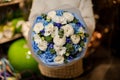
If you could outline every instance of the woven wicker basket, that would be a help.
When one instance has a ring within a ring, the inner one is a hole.
[[[58,68],[54,68],[43,65],[40,64],[39,67],[40,70],[43,75],[48,77],[57,78],[73,78],[78,76],[83,73],[83,66],[82,59],[81,59],[76,62],[68,66],[66,66]]]

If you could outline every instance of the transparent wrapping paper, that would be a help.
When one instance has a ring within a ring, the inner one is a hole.
[[[33,29],[37,22],[38,24],[39,22],[40,15],[38,15],[35,19],[33,25],[30,30],[29,33],[29,45],[32,52],[32,54],[37,61],[42,65],[43,65],[53,68],[60,68],[66,66],[72,65],[73,64],[80,59],[83,58],[87,49],[87,47],[82,48],[82,51],[77,53],[75,58],[71,59],[73,60],[67,60],[66,58],[67,64],[66,62],[60,63],[55,63],[54,61],[49,63],[46,62],[40,55],[42,54],[47,55],[45,52],[45,51],[39,55],[37,53],[34,49],[33,46],[34,48],[33,42],[34,44],[33,35],[35,35],[35,32],[34,34]],[[64,6],[51,10],[45,11],[44,14],[47,14],[51,11],[59,11],[60,10],[71,13],[72,14],[74,14],[74,17],[78,19],[78,20],[84,28],[84,31],[90,35],[86,25],[81,15],[79,10],[76,8],[72,7],[68,5],[64,5]],[[86,46],[88,44],[89,40],[89,38],[86,38]],[[54,57],[55,58],[56,57],[56,53],[53,54],[55,54]],[[53,44],[55,44],[54,41]],[[49,56],[51,56],[50,54]]]

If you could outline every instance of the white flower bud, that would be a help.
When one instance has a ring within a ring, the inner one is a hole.
[[[81,46],[78,50],[81,52],[82,51],[82,47]]]

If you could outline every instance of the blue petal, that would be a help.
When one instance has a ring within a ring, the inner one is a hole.
[[[37,16],[37,22],[41,21],[43,19],[40,15],[38,18]]]
[[[56,26],[60,29],[62,25],[61,23],[54,23],[56,22],[52,23],[55,25],[53,26]]]
[[[41,31],[40,32],[43,36],[45,32],[45,30],[44,29]]]
[[[66,39],[67,44],[68,43],[72,42],[71,41],[71,40],[68,36]]]
[[[57,10],[56,13],[57,16],[62,16],[63,14],[63,10]]]

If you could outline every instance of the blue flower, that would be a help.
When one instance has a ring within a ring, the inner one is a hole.
[[[37,16],[37,22],[41,21],[43,19],[40,15],[38,18]]]
[[[56,13],[57,16],[62,16],[63,14],[63,10],[57,10]]]
[[[87,38],[84,38],[84,42],[87,42]]]
[[[53,48],[54,44],[53,43],[49,43],[48,47],[49,45],[49,48],[52,48],[53,50],[54,46]]]
[[[44,28],[41,32],[40,30],[41,35],[44,35],[45,32]]]
[[[49,22],[45,21],[43,23],[44,27],[45,26],[49,24]]]
[[[37,43],[33,42],[32,43],[33,49],[36,53],[39,49],[37,46]]]
[[[77,22],[76,25],[78,27],[82,26],[83,25],[79,22]]]
[[[68,56],[68,60],[72,60],[74,58],[72,56]]]
[[[67,44],[68,43],[72,42],[71,41],[71,40],[68,36],[66,39]]]
[[[53,26],[56,26],[60,29],[62,25],[61,23],[54,23],[56,22],[52,23],[55,25]]]
[[[71,24],[73,28],[75,33],[79,32],[79,27],[77,27],[75,23],[73,23]]]
[[[53,60],[55,56],[55,55],[52,54],[48,51],[47,51],[43,54],[42,58],[45,62],[50,63],[48,62],[53,62]]]
[[[78,50],[80,46],[75,44],[72,46],[74,46],[75,52],[74,52],[75,54]]]

